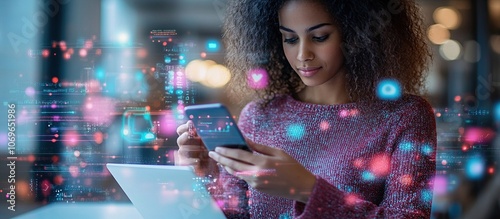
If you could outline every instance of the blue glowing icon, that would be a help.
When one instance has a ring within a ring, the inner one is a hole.
[[[164,57],[164,62],[168,64],[172,62],[172,61],[171,57],[167,56]]]
[[[139,110],[136,109],[132,110],[128,110],[123,113],[123,117],[122,122],[123,126],[122,133],[124,138],[129,141],[134,142],[147,142],[152,141],[156,139],[156,135],[153,131],[154,127],[152,121],[150,113],[146,110]]]
[[[220,45],[219,47],[220,43],[216,40],[208,40],[206,44],[206,48],[208,52],[218,52],[220,49]]]
[[[304,135],[305,134],[305,130],[304,125],[300,124],[291,124],[291,125],[287,127],[287,134],[289,138],[293,140],[297,140],[301,139]]]
[[[380,81],[377,87],[376,93],[378,98],[384,100],[396,100],[400,98],[402,94],[402,91],[400,83],[396,80],[392,79],[385,79],[381,81]]]

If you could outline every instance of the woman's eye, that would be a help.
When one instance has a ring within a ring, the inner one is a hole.
[[[317,37],[313,37],[314,40],[318,42],[322,42],[326,40],[327,38],[328,40],[329,35],[324,35],[326,36]]]
[[[295,37],[296,38],[286,38],[284,39],[284,43],[291,44],[293,44],[299,39]]]

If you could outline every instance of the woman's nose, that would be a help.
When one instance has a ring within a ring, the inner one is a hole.
[[[307,42],[302,41],[299,46],[299,50],[297,56],[297,60],[304,62],[305,61],[310,61],[314,59],[314,54],[310,48],[310,47]]]

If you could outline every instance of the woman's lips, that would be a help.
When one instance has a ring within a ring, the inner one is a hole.
[[[322,67],[307,67],[305,68],[298,68],[299,73],[303,76],[306,77],[311,77],[317,73],[321,68]]]

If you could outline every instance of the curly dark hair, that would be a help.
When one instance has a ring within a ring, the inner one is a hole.
[[[367,99],[372,101],[376,99],[375,90],[379,81],[388,78],[396,79],[400,82],[403,93],[418,94],[424,86],[424,74],[431,56],[425,37],[425,32],[419,9],[413,0],[310,0],[322,3],[337,23],[342,33],[342,48],[345,58],[347,85],[349,96],[353,102]],[[269,82],[267,87],[256,92],[266,106],[276,95],[287,94],[293,95],[305,86],[288,62],[284,54],[279,30],[278,11],[288,0],[231,0],[228,6],[223,29],[223,39],[226,49],[226,59],[227,65],[233,75],[229,88],[235,93],[246,95],[251,88],[247,84],[247,72],[252,69],[259,68],[267,70]]]

